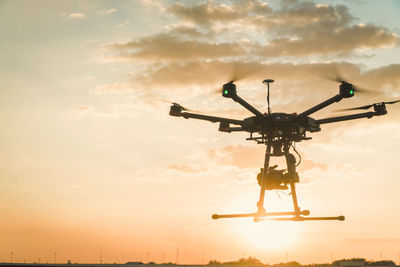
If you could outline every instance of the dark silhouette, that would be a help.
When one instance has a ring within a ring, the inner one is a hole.
[[[264,165],[257,177],[260,188],[259,200],[257,204],[257,211],[253,213],[239,214],[212,215],[212,219],[247,217],[253,217],[254,221],[264,220],[268,216],[277,216],[273,220],[295,221],[316,220],[344,220],[345,216],[325,217],[306,217],[311,213],[307,210],[300,210],[298,203],[295,184],[299,182],[299,176],[295,169],[301,163],[301,155],[296,151],[295,143],[312,139],[306,136],[307,132],[313,133],[321,130],[321,124],[378,116],[387,114],[386,105],[400,102],[400,100],[377,103],[345,110],[369,109],[373,107],[374,111],[322,119],[315,119],[309,116],[317,111],[343,99],[353,97],[355,93],[364,93],[368,91],[345,81],[340,76],[330,78],[340,83],[338,94],[315,106],[299,114],[295,113],[290,114],[277,112],[271,113],[269,95],[270,84],[275,81],[271,79],[263,80],[268,87],[268,104],[267,113],[263,113],[238,96],[234,79],[222,86],[222,96],[232,99],[255,115],[241,120],[197,114],[182,106],[177,103],[172,103],[169,114],[172,116],[210,121],[214,123],[219,122],[219,131],[230,133],[235,132],[247,132],[251,134],[246,140],[256,141],[257,143],[266,145]],[[264,208],[265,190],[288,190],[290,187],[294,211],[284,212],[267,212]],[[285,156],[287,169],[277,170],[277,166],[269,166],[271,156],[276,157]],[[298,163],[295,156],[288,151],[292,148],[299,158]]]

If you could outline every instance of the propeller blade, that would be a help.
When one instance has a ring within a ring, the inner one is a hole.
[[[381,102],[368,105],[352,108],[351,108],[336,110],[334,111],[339,111],[339,112],[343,111],[358,110],[366,110],[376,105],[381,104],[392,104],[399,103],[400,101],[400,100],[397,100],[393,101]]]
[[[236,82],[244,79],[251,75],[252,74],[254,74],[248,70],[246,72],[246,68],[242,68],[241,70],[239,63],[237,62],[232,62],[232,69],[229,77],[229,81],[227,82],[233,81],[231,82]]]
[[[328,80],[340,83],[345,82],[345,79],[341,76],[337,74],[335,75],[326,75],[320,76],[323,78],[327,80]]]
[[[224,84],[230,82],[237,82],[245,79],[255,74],[253,69],[248,67],[245,63],[242,63],[235,61],[229,63],[231,68],[228,72],[227,79],[222,83]],[[213,89],[212,89],[211,93],[216,95],[217,94],[221,94],[222,92],[222,85],[217,88]]]
[[[222,90],[222,86],[218,88],[212,90],[212,94],[214,95],[218,95],[221,94]]]
[[[392,104],[400,102],[400,100],[394,100],[396,101],[383,102],[386,104]]]
[[[379,94],[376,91],[366,88],[358,86],[359,85],[353,85],[354,91],[356,92],[366,94],[364,93],[371,94]]]
[[[348,83],[344,77],[337,71],[339,70],[335,70],[333,75],[323,75],[319,76],[321,77],[328,80],[340,83]],[[355,92],[361,93],[366,94],[364,93],[371,94],[377,94],[377,92],[368,88],[362,87],[361,86],[352,84],[353,87]]]
[[[345,109],[333,110],[336,112],[348,111],[353,110],[365,110],[370,108],[374,106],[376,104],[369,104],[371,105],[359,106],[361,107],[349,108]]]

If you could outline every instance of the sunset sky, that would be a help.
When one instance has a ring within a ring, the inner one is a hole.
[[[55,251],[58,262],[100,262],[100,252],[104,262],[148,261],[176,261],[178,248],[179,263],[206,263],[211,259],[226,261],[252,256],[266,263],[284,262],[286,258],[304,263],[329,262],[333,259],[364,257],[370,260],[390,259],[398,262],[400,254],[400,180],[399,163],[400,141],[400,104],[387,106],[389,115],[348,122],[322,125],[322,132],[310,134],[313,139],[296,145],[304,160],[298,169],[300,176],[298,195],[301,208],[310,210],[313,216],[346,216],[346,221],[300,222],[254,222],[250,219],[211,220],[212,213],[255,212],[259,192],[256,176],[262,166],[265,146],[245,141],[246,133],[219,133],[217,124],[168,116],[170,100],[211,115],[241,119],[253,115],[236,103],[213,92],[230,79],[233,70],[246,77],[237,83],[239,95],[262,111],[266,112],[266,89],[261,80],[268,78],[276,79],[271,89],[272,112],[300,112],[337,94],[339,84],[322,78],[339,72],[350,82],[375,90],[378,94],[359,96],[343,100],[311,116],[317,119],[334,116],[337,109],[400,99],[400,0],[311,1],[279,0],[259,1],[169,1],[165,0],[105,1],[0,0],[0,144],[0,262],[9,261],[12,252],[14,262],[54,262]],[[267,211],[286,211],[292,207],[289,195],[267,192]]]

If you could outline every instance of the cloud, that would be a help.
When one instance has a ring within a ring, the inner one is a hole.
[[[175,164],[167,166],[167,169],[174,170],[179,172],[188,173],[197,173],[204,172],[207,170],[204,168],[200,168],[197,166],[190,165],[186,164]]]
[[[377,48],[394,47],[398,42],[397,36],[379,27],[372,25],[363,26],[356,25],[333,31],[313,31],[305,32],[296,38],[290,37],[283,37],[274,39],[262,46],[258,46],[255,52],[263,57],[275,57],[276,55],[285,56],[301,56],[317,54],[326,55],[334,53],[340,53],[347,54],[356,50],[372,48]]]
[[[116,104],[111,104],[104,106],[96,107],[96,108],[90,105],[84,105],[78,106],[72,109],[70,113],[73,117],[80,118],[104,118],[115,119],[123,116],[126,117],[133,117],[138,115],[138,110],[142,107],[131,103],[118,103]]]
[[[129,24],[130,24],[130,20],[127,20],[122,23],[115,26],[116,29],[119,29],[124,27]]]
[[[332,117],[330,110],[362,105],[382,101],[387,101],[399,98],[400,90],[400,64],[391,65],[368,70],[364,70],[360,65],[343,62],[294,64],[290,63],[264,63],[253,61],[225,61],[215,60],[209,61],[195,60],[191,61],[147,64],[137,68],[129,74],[129,81],[100,85],[91,90],[92,94],[100,95],[111,94],[132,94],[139,98],[142,102],[159,107],[160,103],[157,99],[163,98],[178,102],[196,110],[207,110],[210,114],[224,116],[228,114],[233,115],[237,118],[242,118],[250,115],[244,108],[225,99],[220,99],[220,94],[215,93],[224,83],[232,79],[234,73],[239,73],[235,76],[246,78],[237,83],[238,94],[257,108],[261,109],[265,107],[266,94],[265,87],[261,82],[267,78],[273,78],[276,82],[272,85],[271,98],[272,110],[286,112],[300,112],[321,102],[338,93],[339,84],[320,77],[333,76],[339,72],[348,81],[360,86],[368,87],[378,93],[374,99],[369,99],[370,95],[358,95],[354,98],[344,100],[314,114],[316,118]]]
[[[231,5],[221,4],[216,4],[213,2],[205,2],[194,5],[185,6],[184,4],[180,3],[176,3],[172,5],[167,8],[168,11],[183,19],[189,20],[201,25],[209,25],[216,21],[223,22],[227,22],[242,19],[251,15],[258,14],[269,14],[271,11],[267,3],[259,1],[241,1],[236,4]]]
[[[88,106],[80,105],[82,106],[78,106],[73,109],[72,112],[73,115],[79,118],[81,118],[88,115],[93,109],[93,107],[92,106]]]
[[[85,18],[85,14],[83,13],[73,13],[69,14],[69,16],[70,18],[79,19]]]
[[[302,161],[300,165],[299,166],[299,172],[306,171],[310,170],[319,169],[323,171],[326,171],[328,168],[329,167],[325,164],[315,161],[306,159],[302,159]]]
[[[218,164],[235,166],[239,168],[258,168],[262,167],[263,163],[262,161],[265,148],[264,146],[257,146],[259,147],[252,146],[248,146],[238,145],[236,146],[230,145],[216,149],[212,149],[208,150],[207,154],[211,161],[215,161]]]
[[[367,71],[363,74],[363,78],[366,80],[366,84],[373,88],[380,88],[384,87],[389,90],[388,94],[395,94],[396,97],[399,97],[400,91],[400,64],[390,64],[392,65],[385,66]]]
[[[132,92],[131,84],[124,82],[115,82],[117,83],[112,83],[100,85],[97,86],[92,90],[89,92],[94,95],[113,94],[127,93]]]
[[[359,50],[365,49],[393,47],[398,44],[398,37],[385,28],[379,26],[362,24],[354,25],[355,19],[350,13],[347,7],[342,5],[333,6],[316,4],[308,1],[283,3],[280,8],[274,10],[264,3],[257,1],[240,1],[229,5],[212,2],[201,3],[196,5],[185,5],[179,2],[170,6],[166,9],[184,21],[189,21],[200,27],[212,29],[219,29],[219,34],[230,33],[237,33],[239,38],[246,35],[247,26],[254,26],[253,29],[260,35],[261,39],[268,39],[261,44],[254,42],[247,46],[252,53],[263,57],[301,56],[312,55],[347,54]]]
[[[228,81],[234,76],[239,76],[236,78],[245,78],[245,82],[259,83],[266,78],[274,78],[278,84],[273,84],[274,90],[274,98],[283,96],[275,93],[277,90],[289,94],[302,92],[303,98],[310,94],[314,97],[319,96],[323,97],[328,95],[327,90],[335,94],[334,88],[338,88],[338,84],[320,77],[334,76],[339,72],[344,74],[343,77],[349,81],[361,86],[372,85],[371,88],[379,92],[384,92],[383,87],[388,86],[399,92],[400,74],[400,64],[381,67],[365,71],[359,65],[344,62],[295,64],[291,63],[264,63],[256,61],[223,61],[217,60],[207,61],[195,60],[184,62],[173,62],[162,64],[152,64],[136,73],[132,73],[132,77],[135,81],[136,88],[142,88],[137,85],[142,84],[146,87],[152,86],[153,87],[163,86],[164,90],[169,87],[171,91],[195,85],[200,86],[203,93],[208,90],[210,91]],[[237,88],[240,90],[240,81]]]
[[[105,12],[103,13],[108,15],[116,12],[118,10],[114,8],[110,8],[112,9],[108,9],[104,11]]]
[[[92,94],[103,94],[129,92],[136,92],[142,101],[150,105],[159,105],[159,98],[191,100],[196,99],[194,109],[206,109],[218,113],[226,111],[230,114],[235,113],[241,117],[248,116],[248,112],[238,105],[220,105],[209,99],[215,99],[213,93],[225,83],[235,78],[246,78],[237,83],[239,94],[256,107],[265,107],[265,89],[260,82],[267,78],[276,79],[271,94],[272,109],[287,112],[300,112],[323,101],[337,93],[339,84],[322,79],[321,76],[332,76],[339,72],[349,82],[372,89],[381,94],[375,101],[390,100],[400,95],[400,65],[396,64],[367,70],[361,65],[340,61],[344,57],[352,59],[370,49],[393,47],[398,44],[398,37],[387,29],[378,25],[358,23],[347,7],[342,5],[316,4],[310,1],[282,1],[277,8],[256,0],[252,1],[234,1],[223,4],[217,1],[203,2],[184,2],[163,6],[163,10],[176,18],[172,24],[164,26],[164,30],[156,34],[140,37],[127,42],[107,44],[107,55],[123,61],[130,61],[133,67],[129,74],[128,89],[118,85],[107,85],[93,89]],[[330,117],[330,107],[315,114],[316,118]],[[349,107],[341,105],[348,101],[341,101],[335,108]],[[360,100],[365,100],[366,96],[356,96]],[[162,3],[156,0],[157,6]],[[254,32],[247,31],[254,28]]]
[[[124,43],[116,43],[109,46],[112,49],[120,51],[119,57],[134,60],[140,59],[157,61],[168,60],[184,60],[203,59],[222,58],[238,56],[246,54],[245,45],[238,43],[221,43],[192,40],[183,40],[175,36],[168,34],[157,34],[152,36],[142,38],[138,40]]]

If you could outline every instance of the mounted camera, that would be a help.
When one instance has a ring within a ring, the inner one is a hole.
[[[265,176],[266,181],[265,188],[267,190],[287,190],[288,188],[288,184],[292,181],[295,183],[299,182],[299,177],[297,173],[298,172],[293,173],[289,173],[285,170],[284,169],[280,170],[277,170],[278,165],[275,165],[268,168],[268,172]],[[262,186],[263,168],[260,168],[260,172],[257,176],[258,185],[259,184],[261,188]]]

